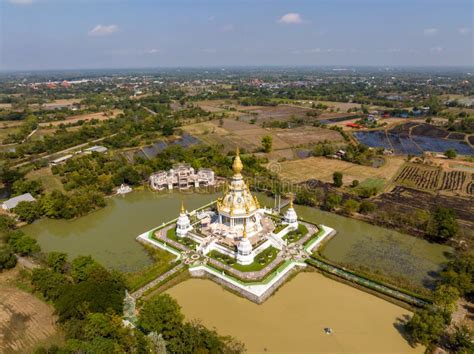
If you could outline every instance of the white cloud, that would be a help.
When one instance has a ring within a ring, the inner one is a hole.
[[[300,14],[298,13],[288,13],[284,15],[277,21],[284,24],[299,24],[303,23],[303,20]]]
[[[33,3],[33,0],[8,0],[6,1],[12,4],[19,5],[28,5]]]
[[[232,24],[227,24],[223,26],[219,29],[223,32],[230,32],[235,31],[235,26]]]
[[[147,54],[157,54],[163,52],[159,49],[154,48],[149,50],[148,49]]]
[[[471,29],[467,27],[463,27],[458,29],[458,33],[461,35],[466,35],[470,34],[471,30]]]
[[[437,34],[438,33],[438,29],[434,28],[427,28],[423,30],[424,35],[429,36],[433,36]]]
[[[444,48],[440,46],[438,46],[430,48],[430,52],[433,53],[441,53],[444,49]]]
[[[105,36],[110,35],[118,31],[119,29],[117,25],[103,25],[99,24],[92,29],[88,32],[88,35],[93,36]]]

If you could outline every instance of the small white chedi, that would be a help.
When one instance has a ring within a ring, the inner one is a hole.
[[[273,232],[275,225],[267,210],[260,207],[258,200],[251,193],[241,174],[243,167],[238,148],[232,166],[234,173],[229,185],[226,189],[223,197],[216,199],[216,211],[209,210],[195,213],[199,221],[192,226],[186,212],[182,206],[176,225],[176,234],[180,237],[189,237],[200,245],[199,249],[204,255],[213,250],[236,259],[237,263],[244,265],[251,264],[257,254],[270,247],[282,248],[284,243],[281,238],[298,226],[297,216],[293,206],[292,202],[282,221],[282,222],[291,226],[286,228],[276,236]]]
[[[181,207],[180,214],[177,221],[176,225],[176,235],[179,237],[183,237],[187,236],[188,231],[192,230],[191,229],[191,225],[190,220],[188,216],[184,207],[184,205],[182,202]]]

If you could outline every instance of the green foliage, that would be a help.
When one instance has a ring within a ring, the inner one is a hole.
[[[340,172],[337,171],[333,173],[333,178],[334,186],[337,187],[341,187],[343,184],[343,174]]]
[[[8,233],[8,244],[14,252],[24,256],[25,255],[29,255],[36,252],[40,252],[40,247],[35,239],[32,238],[32,237],[25,235],[22,231],[19,230]]]
[[[360,203],[353,199],[347,199],[343,204],[343,210],[346,214],[350,215],[359,210]]]
[[[32,223],[41,216],[42,212],[41,207],[39,202],[35,201],[20,201],[17,205],[12,211],[17,215],[20,220],[28,223]]]
[[[342,201],[342,197],[340,195],[333,193],[331,193],[327,195],[325,203],[325,208],[328,210],[332,210],[336,209],[340,205]]]
[[[454,353],[465,354],[474,353],[474,335],[472,331],[465,325],[455,326],[454,331],[450,335],[448,341],[448,346]]]
[[[310,191],[306,189],[302,189],[302,190],[297,191],[295,201],[295,203],[302,205],[314,206],[317,205],[317,201],[316,194],[311,192]]]
[[[59,317],[59,321],[62,323],[72,319],[84,319],[88,313],[95,312],[105,313],[110,312],[120,314],[123,310],[123,302],[125,290],[124,284],[120,276],[106,271],[102,268],[97,268],[89,274],[89,278],[78,283],[66,286],[54,304]]]
[[[445,270],[441,274],[441,282],[452,287],[456,288],[462,296],[470,296],[474,291],[474,256],[467,254],[459,254],[452,260],[448,263]]]
[[[103,269],[103,267],[98,263],[90,256],[79,256],[74,258],[71,265],[71,275],[75,282],[80,282],[85,280],[90,277],[91,273],[97,269]]]
[[[14,229],[16,225],[16,223],[14,219],[11,216],[2,214],[1,216],[0,214],[0,233],[4,234],[5,233],[9,231]]]
[[[452,159],[456,158],[457,154],[455,150],[453,149],[448,149],[444,154],[448,159]]]
[[[335,154],[335,148],[331,143],[327,142],[318,142],[314,148],[313,147],[312,154],[314,156],[330,156]]]
[[[3,246],[1,247],[0,248],[0,271],[1,271],[5,269],[10,269],[16,266],[17,259],[14,254],[12,249],[8,246]]]
[[[40,292],[46,299],[54,301],[62,294],[63,290],[69,283],[68,278],[64,275],[51,270],[46,268],[35,268],[32,273],[32,277],[31,281],[36,290]]]
[[[352,186],[353,188],[358,186],[359,184],[359,180],[353,180],[351,184],[351,188]]]
[[[435,239],[445,241],[457,235],[459,227],[456,218],[454,211],[445,207],[439,206],[432,214],[428,224],[427,232],[429,236]]]
[[[438,342],[445,329],[448,322],[446,318],[441,312],[430,309],[423,309],[416,312],[409,321],[405,324],[405,328],[413,343],[419,343],[426,346]]]
[[[65,266],[67,262],[67,255],[66,253],[53,251],[48,254],[47,259],[47,264],[54,272],[63,273],[65,270]]]
[[[261,143],[263,151],[267,153],[271,152],[272,148],[272,145],[273,141],[271,136],[267,135],[266,135],[262,137]]]
[[[456,288],[446,284],[442,284],[438,286],[433,294],[433,301],[435,305],[439,307],[442,311],[446,312],[451,313],[455,310],[455,303],[460,295],[459,290]]]
[[[146,302],[140,312],[139,319],[140,327],[144,329],[146,333],[153,332],[161,333],[165,340],[178,336],[184,316],[182,315],[180,306],[169,294],[161,294]]]
[[[376,207],[377,206],[373,203],[366,200],[364,200],[360,203],[359,208],[359,212],[363,214],[368,214],[374,211]]]
[[[36,180],[31,180],[19,179],[21,180],[17,180],[13,183],[12,188],[13,195],[20,195],[25,193],[29,193],[33,195],[33,196],[37,196],[42,192],[43,188],[43,187],[40,181]]]

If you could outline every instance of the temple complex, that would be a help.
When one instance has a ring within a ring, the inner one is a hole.
[[[264,208],[261,208],[256,197],[252,195],[241,174],[243,166],[238,149],[232,165],[234,174],[222,197],[216,201],[216,209],[204,211],[196,214],[198,221],[191,228],[183,207],[176,223],[176,236],[181,237],[188,237],[206,245],[201,249],[205,254],[214,250],[232,257],[240,264],[246,265],[252,263],[256,254],[279,242],[274,238],[270,237],[275,228],[275,224]],[[285,223],[291,226],[287,228],[288,232],[298,227],[297,216],[292,204],[285,215]]]
[[[197,188],[200,187],[215,186],[215,181],[214,172],[210,169],[203,168],[196,170],[188,164],[182,163],[173,165],[173,168],[168,171],[159,171],[151,175],[149,179],[150,187],[155,190],[172,189],[176,188],[181,189],[187,189],[191,187]]]

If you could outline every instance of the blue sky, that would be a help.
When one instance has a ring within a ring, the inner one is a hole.
[[[190,66],[273,65],[411,65],[474,66],[473,23],[473,0],[212,0],[0,0],[0,70],[10,70],[147,67]]]

